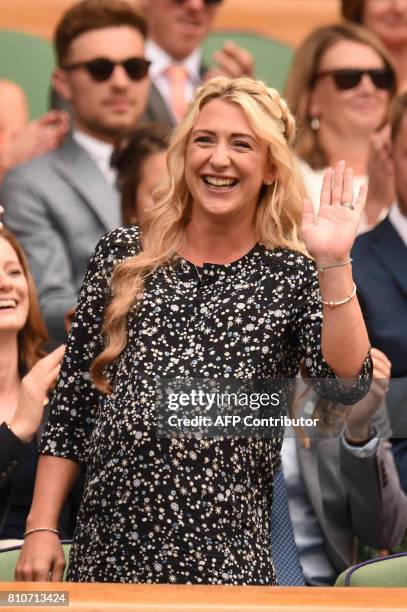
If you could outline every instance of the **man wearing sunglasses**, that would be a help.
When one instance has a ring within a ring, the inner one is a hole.
[[[250,53],[231,42],[226,44],[223,49],[215,54],[217,67],[208,71],[202,64],[201,46],[208,34],[222,0],[140,0],[139,4],[147,17],[149,28],[149,38],[146,45],[146,56],[152,63],[150,73],[152,84],[146,115],[148,121],[158,121],[173,126],[182,118],[195,89],[202,80],[220,74],[232,77],[253,74],[253,59]]]
[[[5,207],[5,222],[18,236],[28,255],[39,293],[41,308],[53,342],[60,342],[65,340],[64,319],[71,316],[89,259],[100,236],[122,224],[119,197],[115,184],[115,171],[110,165],[114,144],[124,135],[134,128],[145,109],[149,88],[148,69],[149,63],[144,57],[144,45],[146,30],[145,19],[124,0],[84,0],[67,11],[57,27],[55,41],[58,65],[53,78],[54,89],[70,104],[73,121],[72,135],[58,149],[9,173],[4,182],[2,197]]]
[[[397,201],[391,206],[388,216],[371,231],[358,237],[355,242],[352,254],[354,262],[355,280],[363,309],[371,343],[387,354],[392,366],[392,377],[387,400],[393,433],[393,452],[403,489],[407,494],[407,272],[407,93],[403,93],[394,101],[390,115],[391,133],[391,155],[393,163]]]

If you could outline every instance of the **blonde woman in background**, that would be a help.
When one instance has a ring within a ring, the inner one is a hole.
[[[56,530],[61,505],[82,463],[87,465],[87,480],[68,568],[69,581],[234,584],[276,584],[270,549],[270,513],[274,474],[283,435],[264,439],[255,436],[195,437],[158,436],[157,427],[159,404],[157,385],[160,380],[207,379],[214,381],[248,379],[254,384],[272,378],[294,378],[302,358],[319,391],[347,403],[355,402],[366,392],[371,368],[368,339],[353,285],[349,255],[366,196],[363,188],[352,209],[352,172],[341,164],[326,175],[316,222],[310,202],[304,201],[294,155],[295,121],[277,91],[251,79],[217,77],[200,87],[183,122],[177,127],[168,151],[169,176],[143,232],[142,246],[137,227],[116,230],[102,238],[88,267],[42,446],[34,501],[27,523],[26,541],[15,573],[18,580],[60,580],[65,561]],[[359,380],[357,385],[343,384],[335,377]],[[282,403],[277,412],[282,415],[287,407]]]

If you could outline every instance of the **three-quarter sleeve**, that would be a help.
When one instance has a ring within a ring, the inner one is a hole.
[[[304,258],[302,272],[299,276],[300,282],[295,314],[295,334],[299,343],[301,355],[312,385],[317,393],[323,397],[346,405],[353,404],[360,400],[368,391],[370,386],[372,373],[372,363],[369,350],[361,369],[352,386],[346,385],[338,378],[323,357],[322,352],[321,339],[323,315],[319,294],[319,283],[316,269],[313,261]]]
[[[139,249],[138,232],[136,228],[127,229],[121,228],[103,236],[99,242],[91,259],[82,285],[61,369],[54,394],[51,400],[49,418],[41,442],[40,449],[41,453],[70,459],[79,463],[86,463],[89,442],[100,402],[104,397],[91,382],[90,367],[96,356],[100,354],[104,347],[101,330],[107,298],[110,292],[110,281],[113,269],[118,262],[137,253]]]

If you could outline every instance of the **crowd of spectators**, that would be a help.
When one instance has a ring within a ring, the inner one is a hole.
[[[88,263],[100,236],[122,225],[148,225],[156,189],[167,175],[166,153],[172,130],[183,117],[196,88],[212,76],[255,76],[255,61],[250,52],[230,42],[215,54],[216,67],[209,69],[202,63],[202,47],[222,0],[140,0],[141,13],[122,0],[84,0],[72,6],[62,17],[54,37],[57,63],[52,82],[56,104],[66,110],[51,110],[41,118],[29,122],[25,93],[15,84],[0,80],[0,200],[5,210],[0,238],[0,456],[0,548],[22,540],[32,497],[39,438],[47,412],[45,407],[57,375],[69,329],[73,322],[76,302]],[[342,0],[343,21],[315,29],[296,49],[284,93],[299,126],[297,154],[306,194],[317,211],[324,171],[344,159],[352,167],[357,188],[369,184],[367,203],[352,255],[355,281],[373,349],[374,381],[368,396],[349,410],[334,407],[343,416],[340,434],[330,438],[317,432],[288,432],[282,455],[291,520],[306,585],[332,585],[339,573],[356,560],[354,541],[388,551],[400,543],[407,528],[407,279],[407,94],[402,91],[407,82],[407,1]],[[72,536],[81,487],[81,479],[65,506],[60,529],[68,538]],[[321,399],[307,391],[301,395],[302,405],[326,415],[328,409]]]

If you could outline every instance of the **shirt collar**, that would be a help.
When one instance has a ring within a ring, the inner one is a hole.
[[[182,61],[176,62],[165,50],[160,47],[152,40],[147,40],[145,48],[145,56],[152,64],[149,71],[150,77],[153,80],[164,73],[167,68],[175,63],[183,66],[186,68],[189,78],[194,82],[198,84],[201,80],[200,72],[202,59],[202,52],[200,48],[195,49],[189,56]]]
[[[107,143],[87,134],[80,130],[74,128],[73,137],[79,145],[83,147],[97,164],[109,165],[111,156],[114,148],[112,144]]]
[[[389,213],[389,219],[392,224],[397,232],[400,236],[406,246],[407,246],[407,218],[400,210],[399,206],[396,201],[392,206]]]

